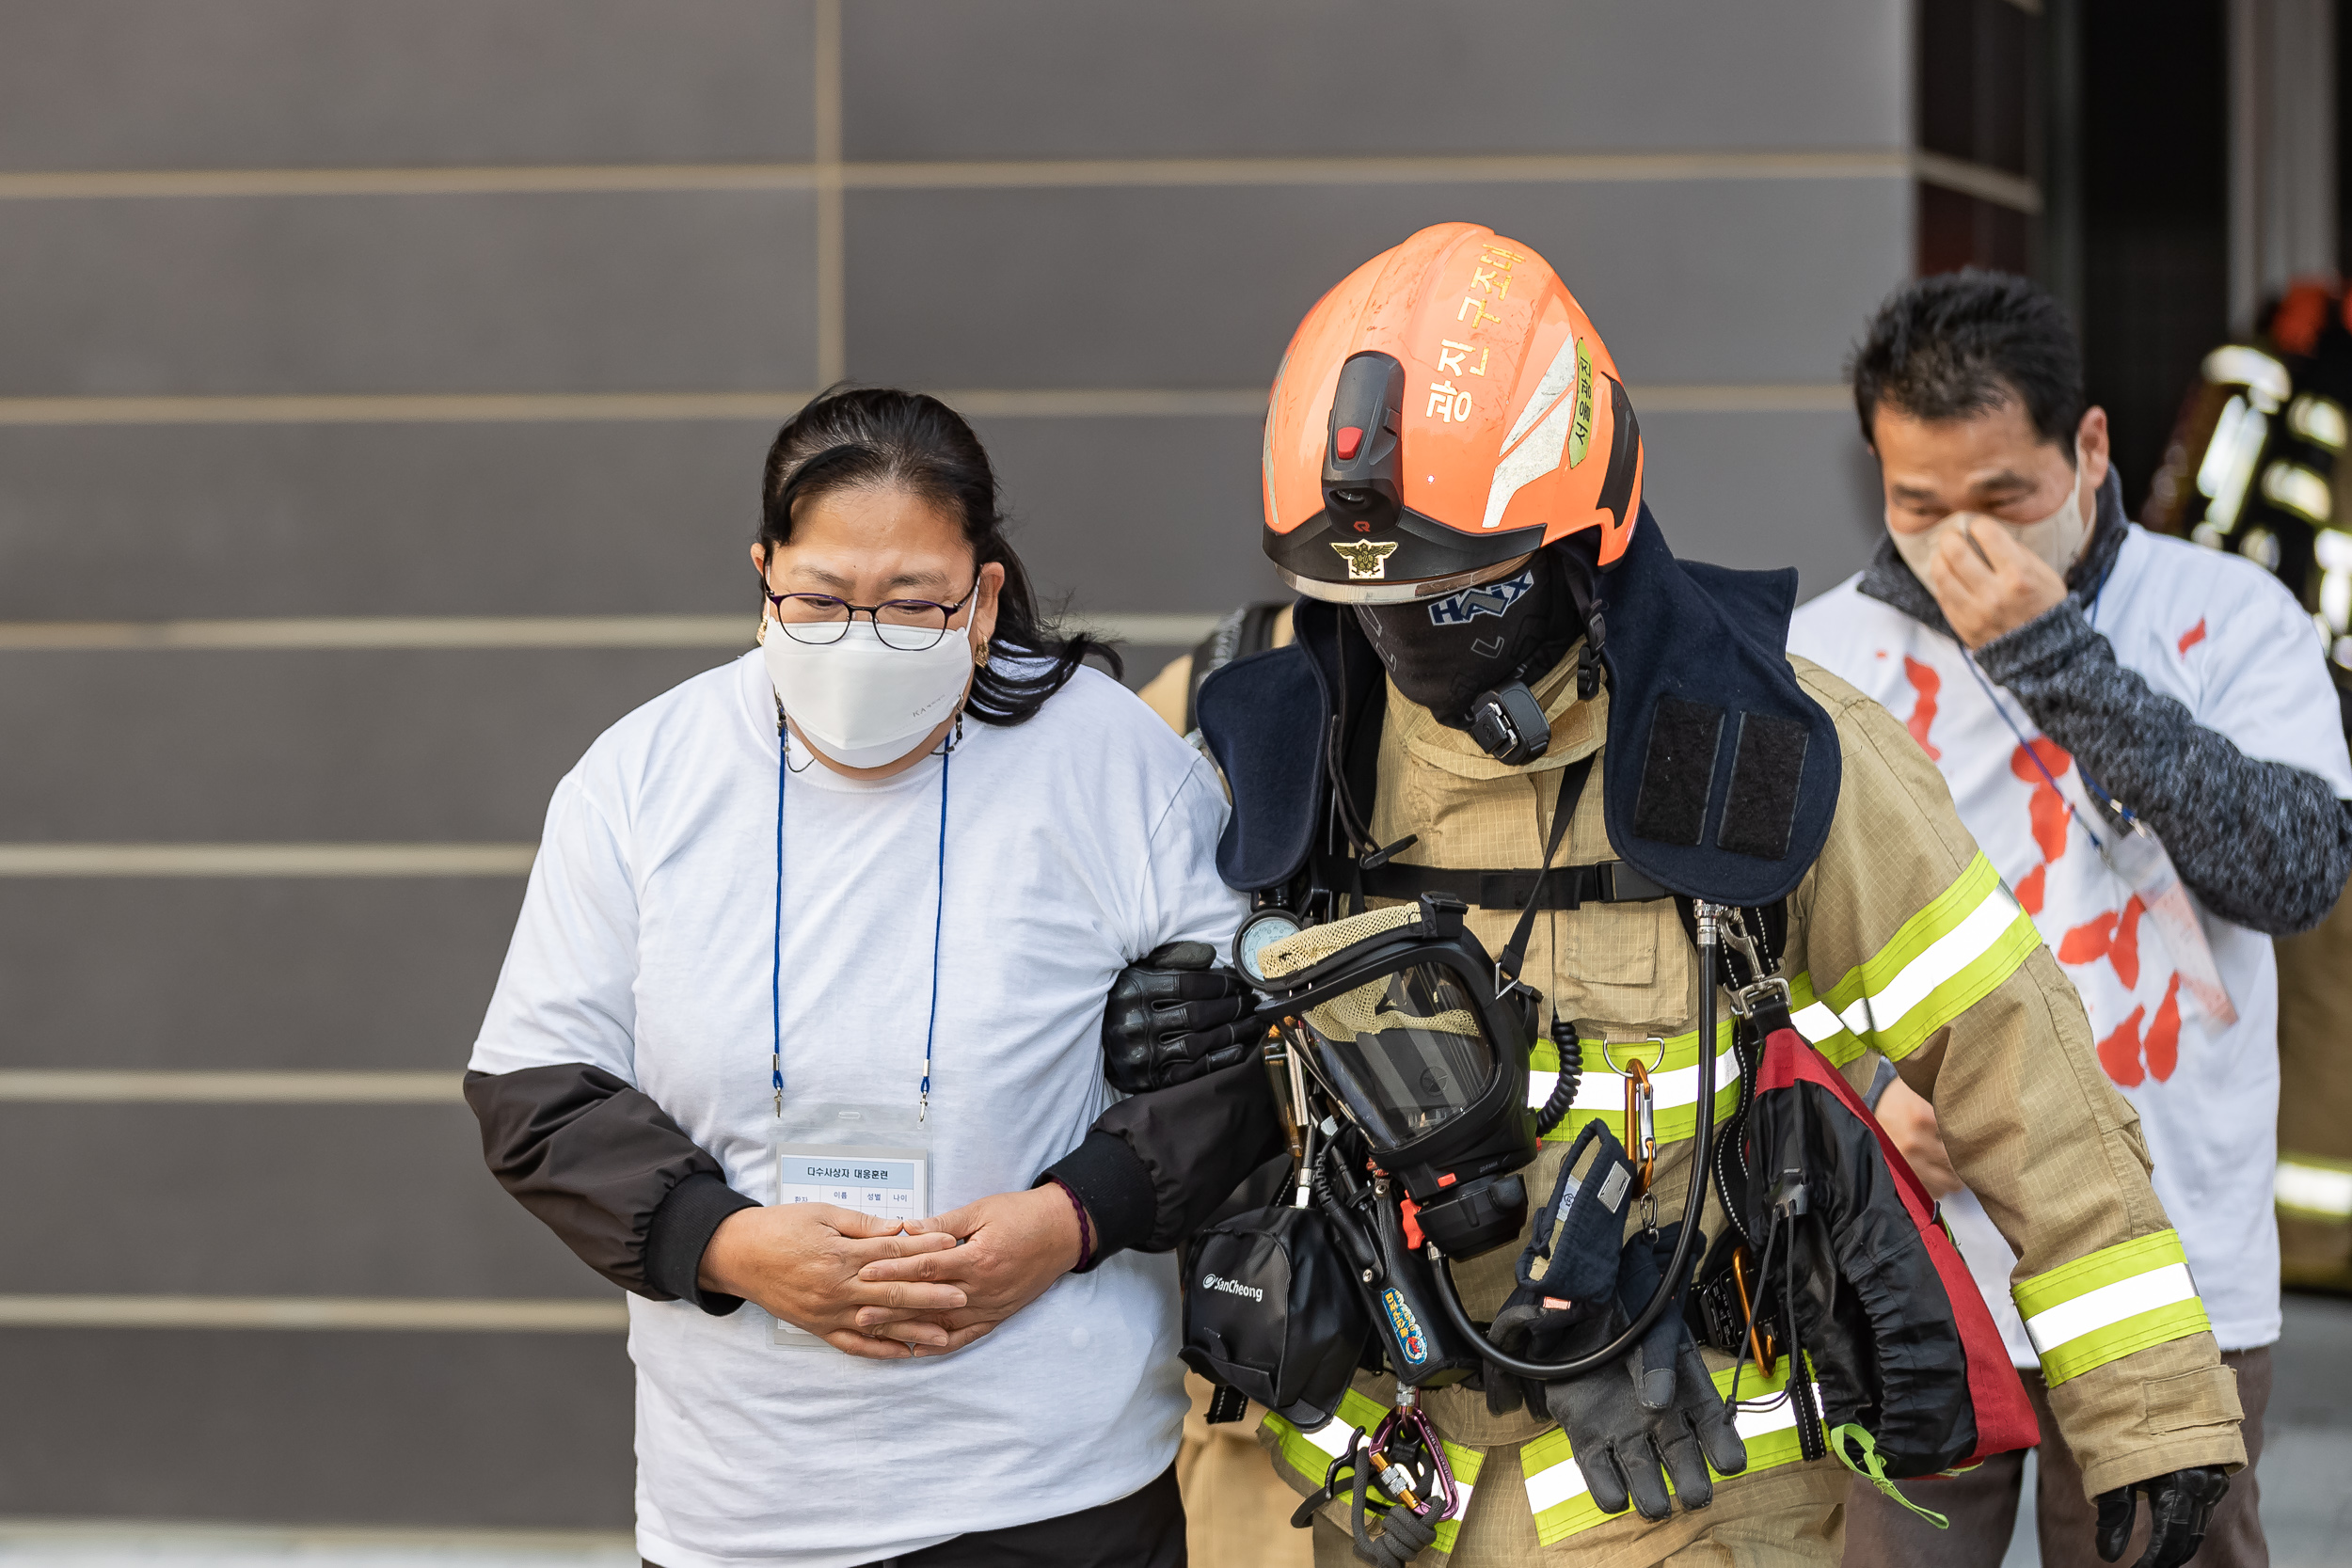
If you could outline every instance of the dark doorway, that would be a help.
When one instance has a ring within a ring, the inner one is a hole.
[[[2228,336],[2227,43],[2222,0],[2085,0],[2080,8],[2079,180],[2082,271],[2082,325],[2090,398],[2109,412],[2127,511],[2137,514],[2201,357]]]

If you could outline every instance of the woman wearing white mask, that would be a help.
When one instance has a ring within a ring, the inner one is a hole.
[[[1104,1245],[1069,1160],[1109,1102],[1100,1038],[1104,998],[1120,968],[1171,941],[1223,942],[1241,911],[1211,863],[1227,808],[1213,771],[1114,680],[1083,664],[1093,645],[1040,626],[1024,568],[1003,538],[989,460],[961,419],[928,396],[856,389],[818,398],[782,429],[767,459],[755,562],[766,596],[759,648],[655,700],[609,730],[557,788],[517,929],[466,1085],[501,1182],[629,1299],[638,1385],[639,1546],[660,1567],[1181,1563],[1184,1529],[1170,1468],[1184,1411],[1170,1260]],[[872,1264],[947,1251],[926,1280],[870,1278]]]

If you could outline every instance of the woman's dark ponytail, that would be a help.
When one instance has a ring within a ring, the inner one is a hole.
[[[1026,570],[1004,535],[995,477],[985,451],[965,420],[932,396],[894,389],[836,388],[820,394],[784,424],[769,451],[764,468],[759,542],[769,553],[791,539],[795,503],[840,490],[881,483],[900,488],[948,508],[958,515],[979,565],[1001,564],[1006,578],[998,596],[991,662],[977,673],[965,711],[977,721],[996,725],[1021,724],[1066,685],[1088,656],[1100,657],[1116,675],[1124,670],[1115,650],[1086,633],[1066,636],[1041,615]]]

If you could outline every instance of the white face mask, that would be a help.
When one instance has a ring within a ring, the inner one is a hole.
[[[894,649],[882,641],[869,620],[855,618],[837,641],[819,645],[796,641],[771,618],[763,618],[760,640],[766,668],[780,702],[801,734],[828,759],[853,769],[882,767],[904,757],[959,707],[977,670],[967,626],[951,630],[928,650]]]
[[[2014,540],[2063,578],[2079,557],[2092,529],[2084,501],[2087,474],[2079,437],[2075,449],[2075,484],[2058,510],[2034,523],[2015,524],[1997,519],[1988,519],[2008,530]],[[1963,520],[1981,514],[1954,513],[1925,529],[1908,533],[1895,531],[1889,521],[1889,531],[1898,552],[1923,584],[1928,581],[1928,564],[1943,533],[1962,527]]]

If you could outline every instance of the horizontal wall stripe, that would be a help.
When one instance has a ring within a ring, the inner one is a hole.
[[[755,617],[748,612],[724,615],[640,615],[501,617],[339,617],[199,620],[159,622],[0,622],[0,651],[132,651],[162,649],[228,651],[403,649],[697,648],[745,650],[754,642]],[[1218,620],[1216,613],[1105,613],[1073,616],[1073,622],[1124,642],[1154,646],[1198,642]]]
[[[336,617],[119,622],[0,622],[0,651],[43,651],[421,649],[750,647],[756,626],[753,613],[729,615],[639,615],[510,617]]]
[[[1693,151],[1682,152],[1470,155],[1368,158],[1311,157],[1065,160],[844,164],[843,183],[852,189],[952,189],[1076,186],[1178,186],[1418,183],[1527,183],[1714,181],[1762,179],[1881,179],[1903,177],[1913,171],[1910,155],[1899,150],[1806,151]]]
[[[2025,214],[2040,214],[2043,204],[2040,187],[2028,178],[1938,153],[1922,150],[1911,154],[1915,172],[1922,182],[1964,194]]]
[[[309,1525],[292,1526],[190,1521],[58,1518],[0,1518],[0,1546],[12,1551],[34,1547],[64,1548],[79,1560],[111,1551],[146,1560],[199,1558],[220,1560],[244,1552],[279,1558],[317,1549],[424,1550],[462,1557],[516,1554],[596,1554],[596,1560],[616,1557],[622,1568],[635,1568],[640,1560],[630,1531],[501,1529],[457,1529]]]
[[[0,426],[185,424],[574,422],[578,421],[782,420],[802,407],[811,393],[787,390],[765,392],[175,395],[0,398]]]
[[[536,850],[530,843],[389,844],[330,843],[0,843],[0,878],[168,877],[515,877],[528,874]]]
[[[1486,183],[1923,178],[1941,184],[1990,177],[2010,191],[2031,182],[1939,154],[1894,150],[1727,150],[1379,157],[1137,158],[1130,159],[495,166],[13,171],[0,174],[0,200],[627,193],[815,189],[835,177],[846,190],[1465,182]]]
[[[356,1071],[31,1069],[0,1069],[0,1102],[35,1101],[67,1103],[115,1102],[252,1104],[461,1103],[463,1074],[457,1071]]]
[[[608,1333],[627,1330],[628,1311],[622,1300],[569,1300],[0,1294],[0,1327],[284,1329],[473,1332]]]
[[[12,171],[0,173],[0,200],[9,200],[628,193],[808,189],[817,182],[813,165],[744,163],[710,165],[604,165],[390,167]]]
[[[218,424],[780,421],[795,413],[814,393],[784,390],[768,392],[310,394],[0,397],[0,426],[165,425]],[[1262,388],[939,389],[934,394],[969,417],[1005,419],[1263,417],[1267,393]],[[1851,391],[1840,383],[1774,383],[1771,384],[1661,384],[1637,388],[1637,404],[1644,413],[1840,412],[1851,406]]]

